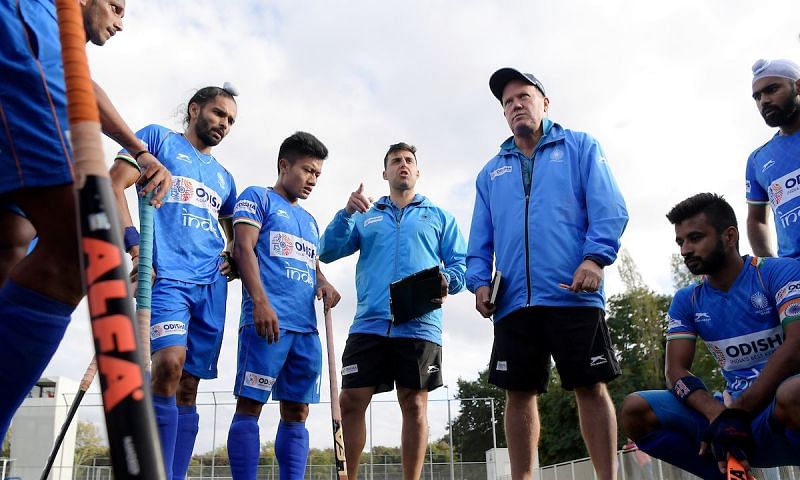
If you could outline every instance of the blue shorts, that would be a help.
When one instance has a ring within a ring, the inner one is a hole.
[[[161,278],[155,282],[152,292],[151,327],[150,334],[152,353],[167,347],[181,346],[186,348],[186,358],[183,370],[202,379],[217,378],[217,363],[223,338],[226,309],[227,279],[221,274],[214,283],[206,285]]]
[[[55,6],[53,0],[0,0],[0,111],[0,194],[27,188],[69,184],[73,182],[71,154],[67,138],[66,96]]]
[[[239,328],[239,339],[237,369],[234,392],[237,397],[241,396],[266,404],[271,392],[274,399],[306,404],[319,403],[322,362],[321,343],[317,332],[306,333],[294,332],[281,329],[278,343],[268,344],[266,339],[256,333],[254,326],[250,324]]]
[[[773,415],[775,404],[774,400],[754,418],[751,425],[756,448],[749,463],[756,467],[769,467],[787,465],[794,465],[800,457],[800,451],[791,445],[782,433],[782,429]],[[700,413],[680,402],[670,390],[651,390],[635,392],[647,401],[656,415],[662,428],[681,432],[695,439],[696,447],[699,452],[701,439],[709,424],[708,420]]]

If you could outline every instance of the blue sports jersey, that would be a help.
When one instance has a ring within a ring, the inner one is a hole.
[[[746,197],[749,204],[771,204],[778,240],[778,255],[782,257],[800,258],[800,131],[790,136],[775,135],[771,140],[751,154],[748,160],[746,170]]]
[[[234,224],[246,223],[260,230],[256,250],[261,280],[269,301],[278,316],[280,328],[297,332],[317,332],[314,306],[316,287],[316,265],[319,242],[318,226],[314,218],[298,204],[292,205],[283,197],[270,188],[258,187],[247,187],[240,196],[234,210]],[[241,317],[241,326],[252,324],[253,304],[251,297],[243,286]]]
[[[702,338],[721,368],[727,383],[727,389],[735,398],[757,378],[770,357],[783,342],[785,325],[800,318],[800,262],[791,259],[773,258],[763,258],[744,256],[745,264],[731,288],[726,293],[716,289],[704,280],[676,292],[669,310],[667,340]]]
[[[226,241],[218,220],[232,215],[236,199],[236,187],[232,176],[213,156],[198,152],[183,135],[158,125],[149,125],[135,134],[147,145],[150,153],[157,157],[173,176],[172,187],[154,216],[154,253],[153,264],[159,278],[166,278],[199,284],[209,284],[214,282],[222,261],[220,254],[224,249]],[[137,165],[127,151],[123,150],[116,157]]]
[[[0,93],[0,194],[21,189],[69,184],[73,182],[66,107],[66,95],[55,4],[54,0],[0,0]]]

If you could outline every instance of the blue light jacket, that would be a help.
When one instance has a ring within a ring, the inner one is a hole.
[[[466,243],[453,216],[435,205],[422,195],[417,194],[411,202],[401,210],[386,196],[377,200],[367,212],[348,215],[344,209],[339,211],[325,230],[320,245],[319,260],[327,264],[361,250],[356,268],[356,287],[358,302],[354,321],[350,329],[351,334],[362,333],[427,340],[441,345],[441,329],[442,309],[436,309],[418,318],[398,326],[392,326],[389,299],[389,284],[418,271],[438,265],[449,281],[448,294],[456,294],[465,288],[465,265]]]
[[[477,177],[476,186],[477,191],[470,233],[467,260],[467,288],[474,293],[481,286],[489,285],[493,274],[493,261],[502,275],[494,321],[498,321],[515,310],[528,306],[591,306],[603,308],[605,300],[602,287],[594,293],[576,293],[560,288],[559,284],[571,284],[574,272],[583,260],[590,257],[605,266],[614,263],[628,218],[625,202],[613,177],[599,143],[588,134],[565,129],[546,119],[544,127],[545,134],[534,150],[531,193],[526,197],[523,184],[521,164],[525,157],[517,148],[512,137],[504,142],[499,153],[486,164]]]

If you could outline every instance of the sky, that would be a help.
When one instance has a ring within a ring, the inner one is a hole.
[[[622,241],[651,289],[671,294],[669,256],[677,252],[672,228],[663,216],[676,202],[701,191],[721,193],[732,203],[742,224],[745,218],[744,171],[747,156],[775,133],[764,124],[751,97],[751,66],[758,58],[800,58],[800,2],[789,0],[756,2],[737,0],[646,2],[611,0],[602,2],[540,1],[481,2],[472,0],[351,2],[235,0],[223,3],[204,0],[161,2],[128,1],[124,30],[102,47],[88,47],[91,70],[133,130],[155,122],[180,131],[184,104],[198,88],[230,81],[239,87],[237,123],[213,154],[233,175],[240,191],[250,185],[272,186],[276,179],[277,150],[283,138],[300,129],[317,135],[331,150],[316,189],[303,205],[323,228],[362,181],[367,194],[376,197],[389,193],[381,176],[383,155],[389,145],[402,140],[416,145],[421,177],[416,189],[455,216],[465,237],[469,232],[476,174],[510,134],[499,103],[488,90],[488,77],[498,68],[511,66],[533,73],[543,82],[550,100],[550,118],[567,128],[588,132],[600,141],[628,205],[630,220]],[[472,380],[487,366],[492,340],[492,325],[474,310],[474,295],[465,291],[445,301],[443,373],[452,398],[458,378]],[[219,379],[201,382],[200,402],[201,426],[196,452],[224,444],[231,415],[241,283],[231,282]],[[80,379],[91,356],[88,317],[82,304],[46,374]],[[344,298],[334,311],[335,351],[339,362],[355,307],[354,256],[322,267]],[[399,445],[399,411],[390,393],[376,396],[371,440],[376,445]],[[312,407],[308,423],[313,447],[326,448],[331,444],[328,404]],[[431,438],[445,435],[447,390],[431,392]],[[260,421],[262,442],[274,438],[278,408],[268,404]],[[606,269],[608,295],[623,289],[614,265]],[[104,146],[109,166],[117,147],[107,139]],[[81,409],[85,419],[98,420],[98,407]],[[327,374],[323,378],[322,400],[329,400]],[[750,253],[744,237],[741,251]]]

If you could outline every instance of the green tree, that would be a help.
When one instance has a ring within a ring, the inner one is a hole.
[[[87,465],[91,464],[93,459],[98,458],[107,458],[109,455],[109,449],[100,435],[98,428],[94,423],[86,421],[79,421],[77,425],[74,461],[75,465]]]
[[[2,449],[0,452],[0,457],[6,457],[6,458],[10,456],[10,448],[11,432],[11,428],[9,428],[6,433],[3,439],[2,444]]]
[[[504,391],[488,383],[488,368],[479,373],[478,378],[472,382],[460,378],[457,382],[458,389],[455,397],[460,400],[459,412],[452,423],[454,451],[459,453],[464,461],[485,461],[485,451],[493,448],[492,425],[491,402],[487,400],[470,400],[474,398],[494,398],[494,403],[496,424],[495,428],[498,447],[505,447],[505,438],[503,420],[503,411],[505,400]]]

